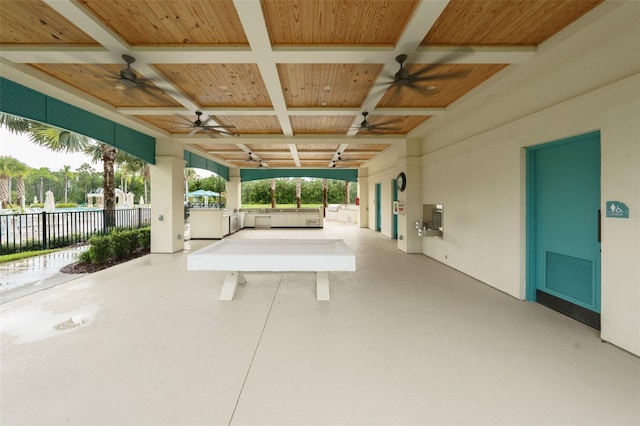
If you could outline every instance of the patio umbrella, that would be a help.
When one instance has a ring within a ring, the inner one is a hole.
[[[52,191],[47,191],[45,194],[45,199],[44,208],[45,212],[52,212],[55,210],[55,206],[54,195]]]
[[[140,196],[139,200],[139,204],[142,205],[144,205],[144,197],[142,196]]]
[[[193,191],[186,194],[186,196],[191,197],[201,197],[218,196],[219,194],[213,191],[204,190],[202,189],[198,189],[200,190]]]

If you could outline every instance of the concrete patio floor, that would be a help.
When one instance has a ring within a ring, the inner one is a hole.
[[[316,302],[314,273],[246,273],[247,280],[232,302],[218,302],[225,272],[187,272],[185,256],[213,241],[190,241],[185,252],[149,255],[4,304],[0,308],[1,329],[0,424],[5,425],[313,425],[586,424],[631,425],[640,423],[640,359],[599,339],[599,332],[537,304],[516,300],[423,255],[401,253],[393,241],[367,229],[329,224],[322,230],[244,230],[228,238],[342,238],[357,256],[357,272],[330,273],[331,302]]]

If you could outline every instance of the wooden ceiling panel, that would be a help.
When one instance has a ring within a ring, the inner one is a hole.
[[[294,134],[346,134],[356,116],[291,116],[290,121]]]
[[[257,66],[253,64],[157,64],[153,66],[174,85],[203,108],[210,107],[272,107],[271,102],[265,85]]]
[[[451,0],[424,39],[421,45],[538,45],[604,1],[602,0],[511,0],[507,1],[485,0]]]
[[[129,44],[135,46],[247,46],[248,42],[232,0],[122,0],[80,0],[81,4],[94,14],[108,27]]]
[[[361,151],[377,151],[381,152],[390,146],[387,144],[359,144],[351,144],[350,143],[345,153],[351,153]]]
[[[0,0],[0,57],[18,83],[32,86],[48,94],[65,87],[71,92],[68,98],[92,110],[111,109],[125,125],[130,121],[157,137],[157,132],[174,134],[176,142],[209,154],[225,164],[254,168],[259,163],[247,161],[247,149],[267,159],[270,167],[327,167],[339,149],[343,151],[338,167],[359,167],[390,146],[377,141],[421,136],[420,126],[430,119],[424,108],[447,108],[514,61],[523,63],[537,52],[529,46],[537,46],[602,2],[598,0],[452,0],[445,2],[421,0]],[[189,140],[198,109],[211,116],[215,124],[232,127],[233,138],[212,133],[209,138],[199,129]],[[403,65],[410,77],[421,70],[430,79],[405,86],[391,84],[398,69],[392,58],[401,52],[410,58]],[[126,65],[120,59],[123,53],[137,57],[132,67],[143,87],[125,87],[118,79]],[[360,123],[362,110],[369,111],[368,123],[385,127],[374,131],[352,129],[353,122]],[[433,52],[441,59],[439,64],[425,64]],[[396,109],[388,114],[379,108]],[[25,64],[34,68],[24,73]]]
[[[212,153],[221,152],[225,152],[225,156],[227,152],[234,151],[244,154],[244,151],[240,149],[237,145],[231,144],[217,144],[216,142],[215,146],[207,148],[207,151]]]
[[[148,115],[146,116],[137,116],[138,118],[170,133],[181,134],[188,134],[193,130],[192,123],[195,119],[191,117],[182,115]]]
[[[300,154],[306,151],[321,151],[334,152],[338,149],[339,145],[337,144],[303,144],[305,145],[299,144],[301,145],[297,145],[297,150]]]
[[[289,145],[283,144],[262,144],[260,145],[246,145],[251,151],[256,153],[267,152],[271,151],[274,152],[289,152],[290,150]]]
[[[228,155],[234,155],[227,152],[231,151],[238,151],[238,158],[246,159],[246,154],[241,150],[234,145],[217,145],[211,146],[203,144],[191,144],[190,147],[200,151],[204,154],[207,154],[224,161],[228,161],[224,157]]]
[[[58,13],[41,0],[6,1],[2,0],[0,7],[0,44],[5,45],[57,45],[94,46],[98,44],[95,40],[77,27],[70,21]]]
[[[299,107],[316,108],[328,107],[339,108],[348,108],[359,107],[363,102],[383,67],[383,64],[277,64],[278,71],[285,100],[288,107],[293,108]]]
[[[361,46],[365,45],[386,46],[394,46],[405,28],[418,3],[416,0],[370,1],[340,0],[322,0],[318,1],[298,0],[261,0],[262,8],[272,45],[342,45]]]
[[[431,67],[431,71],[426,75],[434,75],[433,80],[416,83],[412,86],[398,87],[392,86],[384,95],[376,107],[382,108],[405,107],[446,107],[459,98],[485,81],[507,66],[503,64],[479,64],[475,65],[463,64],[441,64],[439,65],[411,65],[407,66],[411,73],[417,72],[423,67]],[[443,79],[437,77],[447,74],[463,74],[464,78]]]
[[[121,84],[117,78],[122,67],[114,64],[31,64],[31,66],[84,92],[89,96],[95,97],[115,107],[174,107],[181,106],[173,98],[144,78],[139,78],[149,88],[133,87],[128,87]]]
[[[257,115],[253,116],[241,115],[220,115],[212,117],[218,123],[225,126],[236,126],[232,129],[233,133],[242,135],[253,134],[283,134],[277,117],[270,115]]]

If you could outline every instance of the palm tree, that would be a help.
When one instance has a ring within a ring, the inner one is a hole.
[[[275,208],[276,206],[276,179],[274,178],[272,178],[271,183],[271,208]]]
[[[0,156],[0,207],[4,208],[6,204],[10,203],[10,186],[11,180],[15,173],[14,168],[16,159],[12,157],[6,156]]]
[[[123,163],[124,168],[133,174],[141,173],[144,185],[144,199],[148,201],[148,191],[147,186],[150,175],[150,168],[148,163],[143,160],[121,151],[119,157],[118,162]],[[195,177],[195,171],[192,169],[188,169],[192,171]],[[186,169],[185,170],[185,178],[186,176]]]
[[[195,169],[188,167],[184,169],[185,187],[185,194],[189,192],[189,181],[195,179],[197,176]]]
[[[13,133],[18,134],[29,133],[30,141],[55,151],[74,152],[83,152],[91,156],[94,162],[103,161],[104,188],[104,210],[111,210],[115,209],[114,165],[118,152],[116,148],[106,144],[95,141],[85,136],[22,118],[0,112],[0,124],[3,125]]]
[[[20,204],[21,209],[25,209],[25,197],[26,193],[25,182],[25,178],[30,172],[30,168],[25,164],[17,160],[16,161],[15,176],[17,179],[17,203]]]
[[[10,156],[0,156],[0,203],[3,207],[7,204],[11,204],[11,179],[15,177],[17,180],[17,204],[24,208],[25,185],[24,182],[24,176],[28,173],[29,169],[27,165]]]
[[[45,179],[48,181],[56,181],[57,179],[55,175],[53,175],[49,169],[45,167],[43,167],[33,171],[31,175],[38,179],[39,179],[39,202],[44,204],[44,183]]]
[[[326,208],[328,205],[328,180],[325,178],[322,179],[323,200],[322,202],[324,207]]]
[[[296,180],[296,202],[297,208],[301,208],[301,180],[302,179],[298,178]]]
[[[118,156],[118,151],[116,148],[104,143],[97,142],[89,146],[84,150],[85,154],[89,155],[94,163],[98,163],[101,159],[103,163],[103,178],[104,210],[115,210],[115,175],[114,168],[115,162]]]
[[[71,169],[70,166],[65,165],[64,167],[63,165],[62,173],[64,181],[64,204],[68,203],[68,197],[69,179],[73,174],[70,169]]]

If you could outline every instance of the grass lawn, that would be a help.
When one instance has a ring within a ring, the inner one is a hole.
[[[0,263],[8,262],[41,255],[61,250],[62,249],[48,249],[46,250],[29,251],[23,252],[15,253],[4,255],[0,255]]]

